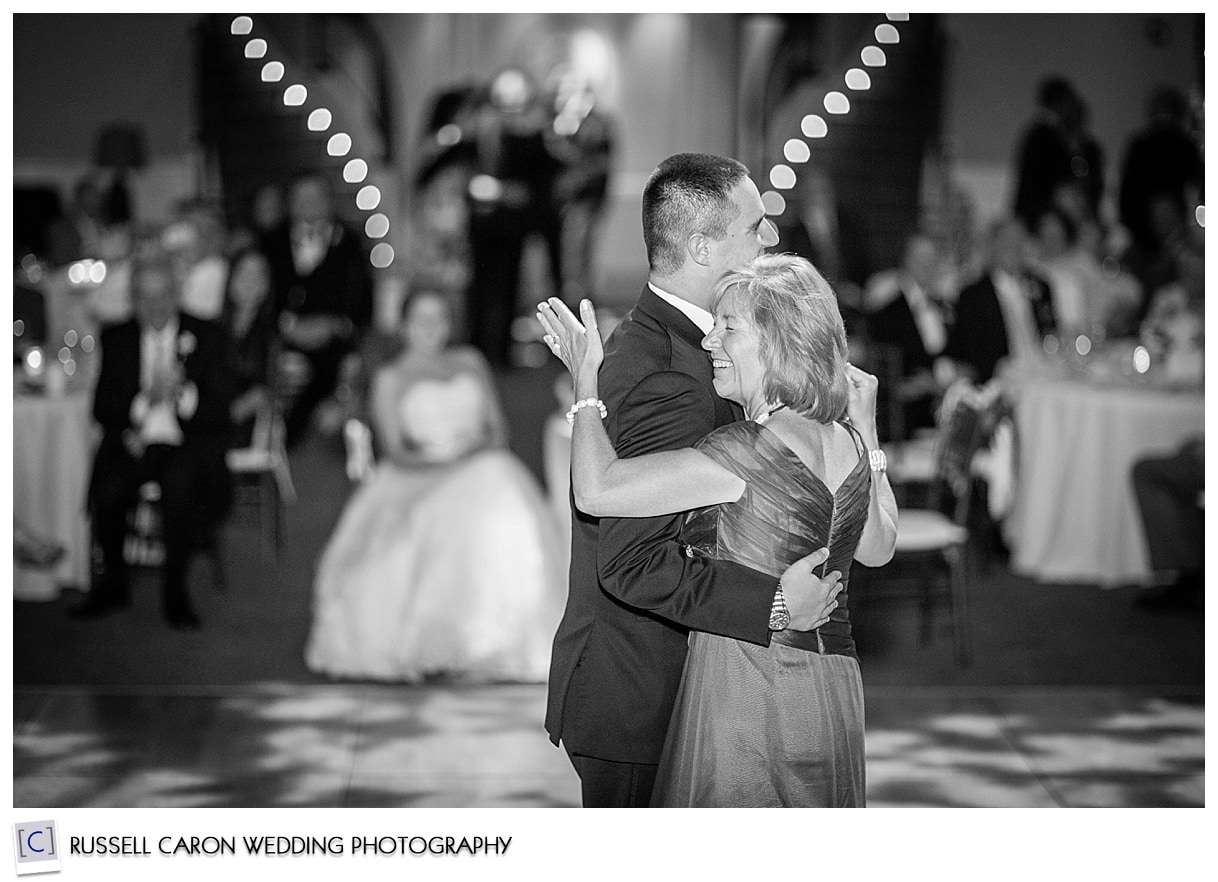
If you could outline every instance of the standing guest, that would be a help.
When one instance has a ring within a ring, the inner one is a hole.
[[[719,281],[714,302],[715,327],[701,342],[713,362],[715,392],[743,407],[747,419],[716,429],[691,448],[617,459],[595,406],[575,415],[572,486],[579,508],[594,514],[639,517],[695,508],[685,519],[681,537],[692,554],[730,560],[775,574],[805,552],[824,544],[831,553],[821,570],[840,569],[845,587],[853,560],[875,567],[890,560],[896,543],[896,503],[876,451],[875,378],[847,365],[845,332],[833,290],[808,261],[792,255],[764,255]],[[849,807],[865,805],[863,706],[862,686],[843,589],[829,621],[812,633],[778,629],[769,647],[693,630],[682,681],[659,769],[653,803],[662,806],[770,806]],[[583,303],[584,329],[556,297],[539,308],[551,345],[574,375],[576,400],[597,401],[601,346],[592,308]]]
[[[888,348],[899,360],[899,383],[887,393],[897,397],[903,424],[896,440],[901,440],[917,429],[934,427],[935,402],[942,391],[934,374],[934,361],[942,354],[947,341],[947,326],[940,304],[943,275],[938,246],[930,236],[917,232],[906,239],[901,267],[891,277],[890,299],[867,316],[867,330],[872,342]]]
[[[95,545],[100,548],[101,560],[88,599],[73,611],[73,617],[92,618],[129,604],[127,572],[123,551],[128,512],[136,503],[140,487],[151,480],[159,484],[165,560],[162,572],[163,614],[174,628],[199,628],[200,622],[189,599],[185,580],[190,548],[200,526],[219,522],[229,502],[230,486],[225,457],[231,434],[230,408],[232,396],[229,342],[223,326],[179,311],[178,284],[171,260],[159,254],[137,258],[130,273],[134,319],[101,332],[101,365],[92,412],[104,433],[93,464],[88,496]]]
[[[261,251],[251,248],[234,255],[225,291],[222,319],[230,334],[233,345],[233,363],[234,397],[231,412],[235,428],[234,447],[250,446],[257,415],[270,405],[272,398],[272,350],[277,334],[269,262]]]
[[[964,369],[977,384],[984,384],[993,377],[1000,361],[1009,357],[1018,361],[1039,358],[1043,352],[1044,337],[1057,331],[1057,323],[1048,283],[1030,268],[1026,254],[1027,234],[1020,220],[1013,218],[997,221],[989,233],[989,269],[976,280],[962,289],[956,307],[955,318],[943,353]]]
[[[1103,193],[1103,157],[1098,143],[1087,129],[1087,106],[1071,83],[1063,77],[1053,76],[1045,79],[1038,88],[1038,111],[1022,136],[1017,157],[1014,213],[1029,229],[1043,210],[1053,204],[1054,194],[1062,184],[1078,185],[1085,195],[1091,217],[1097,216],[1099,200]]]
[[[303,437],[315,408],[334,392],[344,357],[355,350],[359,336],[372,321],[372,282],[369,262],[354,234],[335,216],[333,196],[327,177],[318,173],[306,173],[295,180],[290,189],[288,222],[266,238],[266,250],[271,268],[279,327],[285,349],[301,354],[309,364],[309,377],[285,415],[286,442],[290,448]]]
[[[561,280],[559,215],[552,202],[552,187],[561,165],[551,148],[553,118],[539,98],[535,84],[519,70],[509,69],[499,74],[491,84],[489,100],[476,115],[474,131],[477,147],[477,168],[469,186],[469,235],[473,267],[467,303],[470,339],[495,367],[510,364],[512,323],[516,315],[523,252],[527,237],[539,234],[546,246],[551,279],[556,287]]]
[[[1154,203],[1157,196],[1169,199],[1176,210],[1183,213],[1202,192],[1203,162],[1197,143],[1186,127],[1187,105],[1184,95],[1175,87],[1161,86],[1154,91],[1149,102],[1146,125],[1135,134],[1127,146],[1121,175],[1119,197],[1120,220],[1132,236],[1135,247],[1149,255],[1157,254],[1163,245],[1165,232],[1155,218]]]
[[[775,573],[692,554],[678,542],[683,518],[677,514],[640,518],[596,518],[573,506],[572,552],[567,607],[554,639],[546,719],[551,740],[566,750],[581,780],[582,800],[585,807],[647,806],[681,678],[690,628],[766,646],[790,615],[791,627],[807,631],[826,620],[840,574],[812,572],[829,557],[823,548]],[[715,323],[709,312],[716,282],[725,271],[749,261],[778,240],[747,169],[736,160],[705,154],[678,154],[663,161],[650,177],[643,194],[643,233],[648,255],[649,280],[633,310],[611,335],[598,382],[609,413],[606,429],[620,457],[688,447],[714,429],[740,419],[741,409],[716,395],[711,362],[699,344]]]

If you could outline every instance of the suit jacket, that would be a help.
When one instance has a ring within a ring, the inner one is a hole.
[[[229,337],[223,325],[179,312],[178,350],[186,381],[194,383],[198,391],[198,405],[190,418],[178,418],[183,437],[182,449],[190,454],[206,457],[215,471],[216,493],[208,501],[209,506],[221,510],[228,500],[228,484],[224,458],[232,433],[230,409],[233,396],[232,363]],[[103,437],[95,460],[90,489],[91,500],[94,481],[100,470],[119,467],[130,459],[121,439],[125,431],[135,428],[130,419],[131,404],[141,388],[141,329],[138,322],[134,319],[104,329],[100,335],[101,365],[94,396],[93,417],[103,428]]]
[[[551,663],[546,728],[555,744],[561,740],[570,752],[621,762],[658,763],[683,669],[689,628],[761,644],[769,644],[768,613],[777,587],[774,578],[731,562],[687,556],[676,540],[685,515],[644,518],[592,518],[577,510],[572,500],[573,527],[569,593],[565,613],[555,637]],[[608,410],[606,429],[620,457],[689,447],[715,428],[742,418],[738,408],[714,394],[709,356],[699,347],[702,335],[694,323],[648,289],[610,339],[599,377],[600,393]]]
[[[373,311],[372,280],[369,261],[357,239],[341,222],[335,221],[330,245],[321,262],[307,275],[300,275],[295,268],[291,243],[290,224],[285,223],[267,235],[263,243],[271,268],[276,315],[287,309],[300,315],[321,314],[347,316],[357,329],[364,329],[371,323]]]
[[[991,273],[987,273],[962,290],[957,304],[954,324],[950,332],[944,354],[971,367],[976,375],[976,383],[983,384],[993,377],[998,362],[1009,354],[1007,331]],[[1040,335],[1051,333],[1057,329],[1048,283],[1034,274],[1026,274],[1034,292],[1031,301],[1033,315]]]

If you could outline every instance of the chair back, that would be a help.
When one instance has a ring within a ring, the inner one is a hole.
[[[963,527],[968,519],[974,483],[973,458],[987,443],[999,420],[1003,403],[995,387],[979,388],[966,380],[959,380],[945,392],[938,416],[938,427],[934,455],[934,473],[930,489],[931,507],[946,513],[949,501],[952,519]]]

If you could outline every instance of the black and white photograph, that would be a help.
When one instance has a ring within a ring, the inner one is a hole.
[[[13,13],[12,666],[14,821],[89,809],[419,809],[571,809],[578,827],[590,808],[1205,808],[1205,16],[1199,12],[240,12]],[[63,873],[98,865],[101,842],[63,834]]]

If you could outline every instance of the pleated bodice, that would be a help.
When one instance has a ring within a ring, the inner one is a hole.
[[[854,428],[843,422],[854,439],[861,458],[837,489],[831,491],[776,434],[756,422],[741,421],[715,431],[699,442],[698,449],[745,481],[746,489],[739,500],[693,511],[686,518],[681,538],[690,552],[737,562],[778,577],[794,562],[823,547],[829,547],[829,559],[817,570],[820,577],[839,570],[843,587],[829,622],[813,632],[786,631],[775,633],[772,641],[816,652],[856,657],[847,604],[852,561],[868,514],[871,478],[866,449]]]

